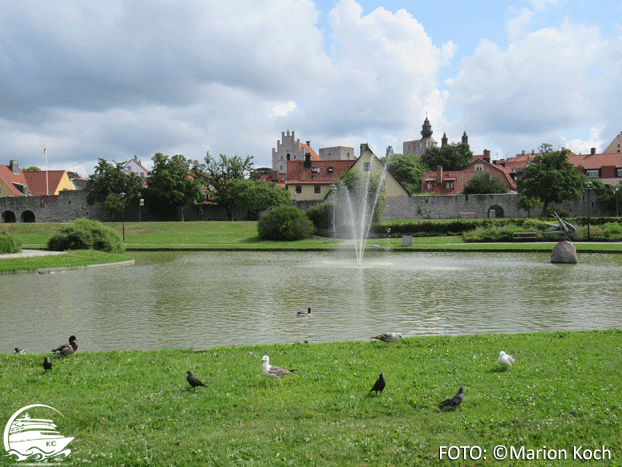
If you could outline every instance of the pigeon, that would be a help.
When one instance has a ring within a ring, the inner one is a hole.
[[[187,374],[187,380],[191,386],[191,388],[196,390],[196,387],[199,386],[208,387],[199,380],[195,377],[193,371],[188,371]]]
[[[370,391],[375,391],[377,396],[378,392],[382,393],[383,389],[384,389],[386,384],[385,377],[383,373],[382,372],[379,376],[379,377]]]
[[[269,365],[269,358],[266,354],[261,360],[262,364],[262,372],[266,377],[277,378],[283,375],[289,374],[294,372],[298,370],[289,370]]]
[[[395,341],[399,339],[403,339],[403,337],[401,333],[387,332],[388,333],[383,333],[375,336],[371,336],[370,339],[375,339],[380,340],[390,345],[393,341]]]
[[[505,366],[511,366],[512,364],[515,360],[512,356],[507,354],[503,351],[501,351],[498,360],[497,360],[500,365]]]
[[[45,357],[44,360],[43,364],[43,368],[47,371],[52,369],[52,363],[49,357]]]
[[[25,349],[17,347],[15,347],[14,352],[16,354],[25,354]]]
[[[297,314],[298,315],[300,316],[301,315],[307,316],[311,314],[311,308],[309,307],[307,311],[298,311]]]
[[[444,400],[444,401],[439,404],[439,408],[448,407],[457,408],[462,402],[464,398],[464,386],[461,386],[456,394],[453,396]]]
[[[61,355],[66,357],[78,350],[77,338],[73,335],[69,337],[69,343],[64,344],[52,350],[55,355]]]

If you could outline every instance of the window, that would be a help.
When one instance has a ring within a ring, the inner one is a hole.
[[[452,181],[447,181],[446,184],[446,189],[453,189],[454,187],[454,182]]]
[[[365,162],[363,165],[363,170],[366,171],[370,171],[371,167],[371,163],[369,162]]]
[[[434,182],[428,182],[427,185],[427,189],[429,190],[433,190],[434,188]]]
[[[291,157],[289,153],[286,155],[287,160],[289,161]]]
[[[331,173],[335,170],[334,169],[332,166],[327,168],[327,172]]]
[[[315,185],[314,188],[314,193],[318,194],[321,193],[321,186],[319,185]]]
[[[320,168],[318,167],[312,167],[312,173],[318,173],[320,172]]]
[[[484,168],[483,164],[476,164],[475,166],[475,170],[478,171],[483,171],[484,169]]]
[[[622,168],[617,168],[616,171],[616,177],[618,178],[622,178]]]
[[[600,170],[598,169],[588,169],[590,170],[586,170],[586,176],[589,178],[600,178]]]
[[[295,188],[295,191],[297,194],[301,194],[302,191],[302,187],[299,185],[298,184]]]

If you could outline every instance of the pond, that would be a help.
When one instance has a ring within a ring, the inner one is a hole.
[[[426,335],[522,332],[622,328],[622,315],[619,304],[622,293],[622,255],[580,254],[578,264],[550,264],[549,253],[412,253],[382,252],[366,253],[362,265],[358,267],[353,253],[279,252],[169,252],[129,253],[137,259],[134,265],[51,273],[1,276],[2,304],[0,323],[1,351],[9,354],[16,345],[30,352],[46,352],[75,333],[82,350],[185,348],[202,349],[225,345],[366,340],[369,336],[388,331],[401,332],[405,337]],[[295,312],[312,308],[312,316],[298,317]]]

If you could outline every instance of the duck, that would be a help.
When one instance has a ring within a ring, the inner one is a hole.
[[[311,314],[311,308],[309,307],[307,311],[299,311],[298,310],[297,315],[302,316],[300,315],[307,316]]]
[[[52,349],[52,353],[56,355],[61,355],[66,357],[78,350],[77,338],[73,335],[69,337],[69,342],[62,345],[54,349]]]
[[[14,352],[16,354],[26,354],[25,349],[17,347],[15,347]]]

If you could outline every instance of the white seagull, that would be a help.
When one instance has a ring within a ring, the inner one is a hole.
[[[370,339],[375,339],[380,340],[390,345],[393,341],[395,341],[399,339],[403,339],[402,333],[388,332],[387,333],[383,333],[375,336],[371,336]]]
[[[507,354],[503,351],[501,351],[498,359],[498,363],[503,366],[508,367],[506,366],[511,366],[512,364],[515,360],[512,356]]]
[[[274,378],[279,378],[283,375],[292,373],[298,370],[289,370],[269,365],[269,358],[266,354],[261,360],[262,364],[262,372],[264,376]]]

